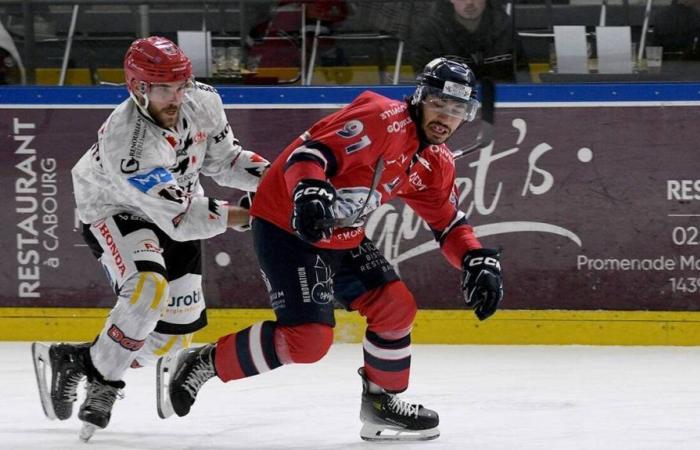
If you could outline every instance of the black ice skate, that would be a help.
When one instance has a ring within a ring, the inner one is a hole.
[[[437,427],[439,423],[439,418],[437,413],[418,404],[413,404],[401,399],[396,395],[384,392],[376,394],[369,392],[369,383],[364,373],[364,369],[360,368],[358,372],[362,378],[363,387],[360,417],[363,424],[360,434],[362,439],[370,441],[397,440],[429,440],[439,437],[439,431]]]
[[[179,350],[176,354],[160,358],[157,365],[157,408],[159,417],[166,418],[175,413],[181,417],[188,414],[202,385],[216,375],[214,363],[214,355],[215,345],[212,344],[202,347]]]
[[[110,381],[106,380],[93,368],[88,368],[88,382],[86,386],[86,397],[79,410],[78,417],[83,423],[79,436],[81,441],[86,442],[90,439],[98,428],[102,429],[106,427],[110,421],[112,408],[117,397],[122,398],[121,390],[125,387],[124,381]]]
[[[69,344],[54,344],[49,346],[35,341],[32,345],[32,353],[36,377],[42,405],[45,415],[50,419],[66,420],[71,417],[74,403],[77,399],[77,387],[85,376],[85,361],[88,356],[90,344],[73,345]]]

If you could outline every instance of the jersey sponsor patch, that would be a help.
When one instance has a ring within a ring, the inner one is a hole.
[[[164,168],[157,168],[145,174],[129,177],[128,180],[131,184],[141,191],[145,193],[149,191],[155,186],[159,184],[172,182],[173,180],[172,174]]]
[[[122,158],[120,167],[122,172],[126,174],[134,173],[134,172],[138,171],[140,166],[139,161],[133,158],[131,158],[127,160]]]
[[[112,324],[107,333],[110,338],[124,348],[131,351],[137,351],[143,347],[145,340],[137,340],[126,336],[124,332],[116,325]]]

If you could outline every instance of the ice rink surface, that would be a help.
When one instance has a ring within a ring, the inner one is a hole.
[[[155,449],[461,449],[555,449],[559,450],[628,449],[700,449],[700,347],[473,346],[414,346],[411,385],[404,395],[439,412],[441,436],[437,440],[414,443],[369,443],[359,439],[360,380],[356,372],[363,358],[360,344],[335,345],[324,360],[314,365],[285,367],[257,377],[224,384],[216,379],[205,384],[190,415],[184,418],[158,419],[155,406],[155,368],[131,369],[126,377],[125,398],[117,401],[109,428],[98,432],[87,445],[77,441],[80,426],[76,416],[64,422],[46,420],[40,406],[31,362],[30,343],[0,343],[1,378],[0,391],[0,449]]]

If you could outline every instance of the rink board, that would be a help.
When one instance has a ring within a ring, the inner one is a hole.
[[[700,84],[670,84],[522,85],[501,87],[498,92],[497,126],[493,145],[457,163],[461,205],[485,246],[502,246],[506,296],[500,316],[480,325],[471,321],[470,312],[454,310],[464,305],[459,290],[459,273],[444,262],[429,230],[401,202],[384,205],[368,220],[367,231],[410,287],[422,310],[415,336],[425,342],[444,342],[539,343],[662,343],[696,344],[695,315],[700,309],[700,182],[698,178]],[[53,311],[58,307],[69,316],[91,308],[109,308],[115,301],[102,272],[77,232],[69,169],[95,139],[96,131],[114,106],[127,97],[123,88],[4,88],[0,90],[0,139],[2,148],[0,244],[8,256],[0,260],[0,306],[13,311]],[[271,158],[312,123],[346,103],[365,88],[220,88],[233,130],[244,146]],[[192,298],[205,298],[212,311],[210,330],[218,330],[218,316],[269,314],[267,297],[252,250],[250,235],[230,232],[204,243],[205,292]],[[15,339],[16,326],[32,328],[35,336],[57,336],[49,323],[26,315],[25,319],[1,317],[14,322],[0,331],[0,339]],[[375,90],[397,99],[411,92],[408,87],[382,87]],[[207,185],[211,196],[235,200],[240,194]],[[470,141],[466,128],[451,142],[454,149]]]
[[[423,310],[418,312],[412,335],[413,344],[512,344],[649,345],[700,346],[700,313],[692,312],[613,311],[568,311],[550,310],[546,311],[502,310],[486,321],[480,323],[471,312],[462,310]],[[109,312],[108,308],[0,308],[0,327],[2,340],[21,341],[90,341],[99,333]],[[195,342],[214,342],[220,337],[249,326],[261,320],[275,320],[272,311],[265,309],[251,309],[232,308],[209,310],[209,326],[194,335]],[[339,310],[336,314],[337,324],[334,333],[335,343],[361,343],[365,329],[364,319],[357,314]]]

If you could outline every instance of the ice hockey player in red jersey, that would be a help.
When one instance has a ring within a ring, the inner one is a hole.
[[[188,414],[203,383],[215,376],[226,382],[263,373],[286,364],[316,362],[326,354],[333,340],[334,301],[366,317],[367,327],[363,342],[364,364],[359,370],[363,386],[360,417],[362,422],[361,437],[367,440],[421,440],[439,437],[437,412],[398,397],[408,386],[411,360],[411,332],[417,307],[412,294],[371,240],[364,235],[365,216],[382,204],[399,196],[428,224],[448,262],[463,272],[462,289],[466,303],[482,321],[495,313],[503,295],[498,251],[481,247],[462,211],[458,211],[454,159],[445,142],[459,126],[474,119],[479,107],[475,91],[476,79],[467,65],[456,59],[438,58],[430,62],[417,78],[417,89],[407,101],[392,100],[367,90],[350,104],[316,123],[285,149],[274,162],[259,187],[251,209],[254,245],[276,320],[257,323],[241,331],[221,337],[216,344],[181,351],[158,361],[158,413],[164,418],[174,413],[180,416]]]

